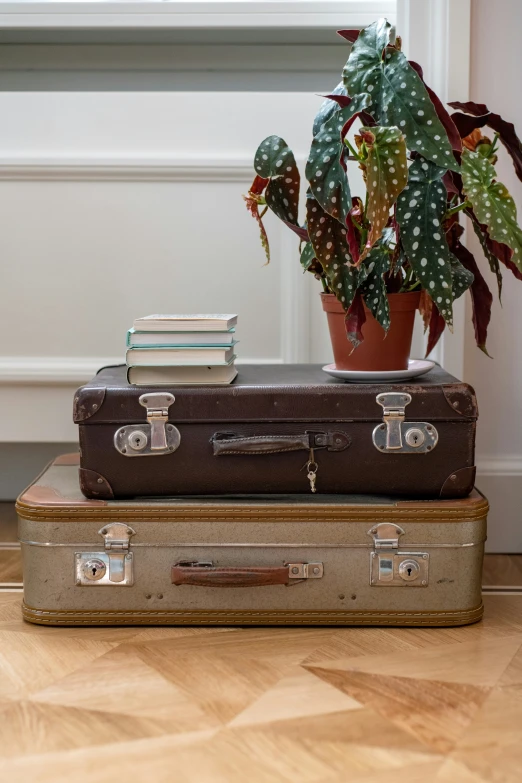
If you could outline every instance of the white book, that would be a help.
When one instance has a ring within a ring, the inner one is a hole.
[[[169,385],[169,386],[181,384],[188,385],[219,385],[231,383],[237,375],[237,370],[232,362],[228,365],[208,366],[184,366],[180,367],[174,366],[164,367],[129,367],[128,372],[128,380],[130,384],[146,386]]]
[[[199,346],[187,348],[177,347],[139,348],[128,348],[126,355],[126,362],[129,367],[142,366],[182,366],[191,365],[195,366],[218,365],[227,365],[234,359],[234,344],[229,347],[213,347]]]
[[[127,333],[127,347],[191,347],[197,345],[210,346],[215,345],[228,346],[234,344],[235,340],[235,330],[208,332],[189,332],[185,331],[179,332],[138,332],[131,328]]]
[[[160,331],[164,332],[195,331],[225,331],[235,326],[237,322],[237,314],[155,314],[136,319],[132,327],[137,331]]]

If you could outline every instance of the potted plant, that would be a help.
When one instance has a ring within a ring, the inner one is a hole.
[[[407,368],[415,311],[419,307],[428,335],[427,354],[434,348],[446,325],[452,330],[452,303],[468,289],[471,293],[476,343],[484,351],[493,298],[472,254],[462,243],[461,211],[469,217],[497,283],[500,298],[503,265],[522,280],[522,231],[516,221],[516,207],[505,186],[497,180],[495,165],[500,141],[511,155],[518,177],[522,180],[522,146],[512,125],[480,103],[450,103],[456,111],[451,116],[433,91],[425,84],[421,67],[406,58],[389,22],[380,20],[363,30],[344,30],[338,33],[352,44],[341,82],[320,108],[313,125],[313,138],[306,167],[306,219],[298,222],[300,176],[293,153],[282,138],[270,135],[258,146],[254,162],[256,177],[245,200],[260,229],[261,239],[269,261],[269,245],[262,218],[269,208],[301,239],[300,254],[302,267],[322,282],[322,303],[327,315],[337,369],[386,370]],[[348,172],[350,162],[362,168],[366,191],[363,198],[351,194]],[[351,144],[347,134],[357,120],[360,127]],[[486,124],[494,131],[492,140],[481,133]]]

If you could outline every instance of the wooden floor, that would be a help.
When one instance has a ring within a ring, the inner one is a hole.
[[[21,567],[14,510],[6,504],[0,508],[0,646],[0,782],[5,783],[119,783],[342,783],[520,783],[522,779],[522,590],[485,595],[486,613],[483,623],[456,629],[315,628],[289,629],[215,628],[51,628],[28,625],[21,620]],[[494,555],[485,558],[484,584],[522,586],[522,557]]]
[[[15,783],[115,783],[119,781],[162,783],[333,783],[520,783],[522,776],[522,595],[486,595],[486,619],[478,625],[452,629],[307,628],[297,629],[245,629],[135,628],[55,629],[24,624],[20,616],[21,593],[2,591],[0,597],[0,780]]]

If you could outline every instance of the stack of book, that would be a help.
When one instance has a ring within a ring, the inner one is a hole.
[[[136,319],[132,328],[127,332],[127,352],[128,382],[134,385],[212,384],[230,384],[238,374],[235,365],[235,326],[237,322],[237,314],[177,314],[172,315],[151,315]]]

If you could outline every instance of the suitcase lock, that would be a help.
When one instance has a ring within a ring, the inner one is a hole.
[[[432,424],[425,422],[405,422],[405,407],[413,400],[409,393],[381,393],[376,396],[376,402],[383,407],[383,423],[376,426],[373,432],[372,438],[374,446],[383,453],[429,453],[438,443],[438,432]]]
[[[75,581],[77,586],[132,586],[134,582],[133,575],[133,553],[129,551],[130,545],[130,539],[136,532],[126,524],[118,522],[104,526],[97,532],[104,538],[105,546],[103,551],[75,553]]]
[[[378,586],[427,587],[429,579],[429,553],[399,551],[399,538],[406,532],[400,527],[392,523],[381,523],[371,528],[367,533],[374,539],[374,550],[370,555],[370,585]]]
[[[175,400],[174,394],[169,393],[147,393],[139,396],[139,402],[146,410],[147,424],[127,425],[118,429],[114,436],[114,444],[119,453],[127,457],[160,455],[173,452],[179,447],[181,438],[179,431],[173,424],[168,423],[168,410]]]

